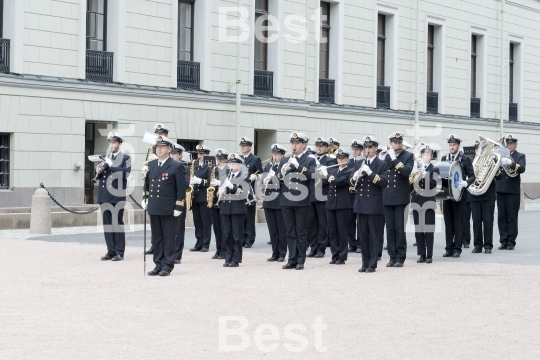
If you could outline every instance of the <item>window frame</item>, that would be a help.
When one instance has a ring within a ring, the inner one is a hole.
[[[3,27],[4,21],[3,23],[4,11],[4,0],[0,0],[0,38],[3,38]]]
[[[254,70],[268,71],[268,42],[262,42],[255,36],[258,31],[254,26],[255,33],[254,34]],[[259,18],[264,16],[268,17],[269,13],[269,0],[259,0],[265,4],[265,9],[261,9],[257,8],[257,1],[255,1],[255,20],[254,24],[256,24]],[[264,49],[264,59],[258,59],[258,55],[260,55],[260,51],[256,51],[259,45],[261,47],[258,49]],[[268,26],[268,18],[261,23],[262,26]],[[268,40],[268,32],[264,30],[263,35]],[[263,64],[263,68],[258,68],[257,64]]]
[[[321,9],[321,27],[319,51],[319,79],[329,79],[330,61],[330,37],[331,25],[330,20],[331,4],[322,0],[320,3]],[[322,18],[323,13],[322,9],[324,5],[327,9],[328,16],[327,14],[326,24]],[[326,66],[324,70],[321,65],[323,64],[323,52],[324,54],[325,62]],[[324,38],[323,34],[327,35],[326,36],[326,43],[323,43],[322,40]],[[323,51],[323,44],[325,45],[325,49]]]
[[[107,29],[108,7],[108,0],[103,0],[104,2],[103,25],[103,48],[102,50],[98,50],[90,49],[89,44],[89,39],[92,39],[91,38],[88,34],[89,27],[88,18],[88,13],[92,13],[99,14],[92,11],[90,11],[90,4],[92,0],[87,0],[86,15],[86,50],[101,51],[106,52],[107,50]]]
[[[10,162],[11,164],[10,153],[11,146],[10,139],[10,133],[0,133],[0,172],[7,171],[6,182],[5,184],[0,181],[0,189],[6,190],[10,188],[10,176],[11,171]],[[5,176],[6,175],[1,175],[0,179]],[[4,159],[4,153],[6,157]],[[6,145],[7,142],[7,147]]]
[[[509,48],[509,103],[514,103],[514,68],[515,60],[514,62],[515,48],[514,43],[510,43]]]
[[[478,43],[478,38],[476,34],[472,34],[471,37],[471,94],[470,98],[476,98],[477,90],[477,69],[478,49],[477,47]]]
[[[377,30],[377,86],[385,86],[385,67],[386,53],[385,49],[386,43],[386,14],[378,13]],[[382,34],[381,31],[381,18],[382,20]],[[382,52],[382,56],[378,56],[381,54]]]
[[[434,44],[435,36],[435,26],[432,24],[428,24],[428,29],[427,52],[427,64],[426,62],[427,70],[426,68],[427,73],[426,88],[427,92],[434,92],[433,87],[434,89],[434,54],[435,48]]]
[[[194,20],[195,4],[195,0],[178,0],[178,22],[177,31],[178,33],[177,38],[177,60],[181,60],[180,58],[181,48],[180,44],[181,38],[181,28],[180,24],[181,14],[180,15],[181,7],[180,3],[189,4],[191,7],[191,20],[190,31],[191,29],[190,38],[190,51],[189,49],[190,56],[190,60],[186,60],[192,62],[194,58]]]

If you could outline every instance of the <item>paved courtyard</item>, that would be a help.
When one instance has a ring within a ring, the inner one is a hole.
[[[416,248],[412,246],[413,234],[408,234],[408,259],[403,269],[384,268],[389,256],[385,254],[375,274],[358,273],[360,254],[352,254],[345,266],[328,265],[329,257],[307,260],[305,271],[281,270],[281,264],[266,262],[270,247],[265,223],[257,226],[258,236],[254,247],[244,251],[244,261],[239,268],[222,268],[222,261],[209,259],[213,253],[184,253],[182,264],[176,267],[170,277],[143,277],[142,232],[138,226],[136,231],[127,235],[126,259],[122,262],[103,262],[98,259],[105,253],[104,237],[91,228],[53,229],[53,236],[32,236],[25,230],[0,232],[2,254],[0,284],[0,358],[5,359],[122,359],[193,358],[199,359],[268,357],[285,359],[296,358],[459,358],[467,359],[490,358],[536,359],[540,357],[538,334],[540,330],[540,252],[537,223],[540,211],[520,212],[520,232],[516,249],[512,251],[494,250],[493,254],[471,254],[467,248],[460,259],[443,259],[444,243],[442,234],[437,234],[434,264],[416,264]],[[193,229],[186,229],[186,248],[193,246]],[[151,257],[147,257],[147,271],[153,267]]]

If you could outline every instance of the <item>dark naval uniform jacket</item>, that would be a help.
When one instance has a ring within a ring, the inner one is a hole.
[[[210,168],[205,164],[199,165],[196,161],[194,171],[195,177],[201,178],[202,182],[199,184],[193,184],[193,203],[202,203],[207,202],[207,190],[210,185],[209,180],[211,172]]]
[[[158,160],[153,160],[148,163],[149,170],[144,185],[144,195],[148,200],[148,205],[147,209],[149,215],[166,216],[173,216],[174,210],[185,211],[186,179],[186,175],[184,172],[184,168],[181,163],[169,158],[163,163],[161,167],[158,167]]]
[[[500,179],[496,179],[496,192],[499,193],[520,194],[520,188],[521,180],[520,175],[525,172],[526,164],[526,159],[525,154],[514,151],[511,155],[514,162],[513,169],[517,171],[518,175],[514,177],[509,177],[506,173],[502,168],[500,169],[501,173]]]
[[[97,202],[100,204],[105,203],[109,203],[114,204],[126,201],[127,179],[131,171],[131,159],[129,155],[126,155],[121,152],[118,152],[112,161],[113,162],[111,167],[104,163],[104,170],[98,175],[97,179],[99,179],[98,196]],[[121,191],[122,195],[118,196]],[[113,193],[109,192],[113,189]]]
[[[243,182],[239,181],[242,179],[242,173],[240,170],[235,177],[233,174],[229,181],[233,184],[233,189],[226,188],[226,193],[222,196],[219,204],[220,208],[220,215],[243,215],[247,214],[247,211],[245,201],[246,195],[244,192],[243,185],[245,188],[246,181],[249,180],[245,178]],[[228,178],[230,175],[230,170],[227,170]]]
[[[297,159],[299,167],[297,169],[294,165],[290,165],[285,175],[281,175],[281,169],[289,160],[289,158],[282,159],[279,168],[279,172],[277,175],[283,187],[280,205],[283,207],[311,206],[309,191],[311,181],[316,168],[316,160],[314,156],[310,155],[306,151]],[[303,180],[299,178],[300,174],[304,175]],[[286,198],[288,193],[291,198],[291,199]]]
[[[261,180],[261,185],[263,188],[263,191],[266,186],[266,191],[264,192],[263,209],[281,209],[280,200],[281,202],[281,185],[277,178],[278,173],[279,163],[274,164],[270,163],[265,166],[264,171],[265,174],[269,173],[271,169],[275,171],[276,175],[268,185],[267,187],[263,181],[264,179]]]
[[[376,155],[369,166],[372,171],[371,175],[368,176],[364,171],[363,175],[358,181],[355,188],[357,192],[355,198],[353,211],[360,214],[383,215],[384,213],[383,198],[383,189],[388,185],[387,169],[387,165],[385,161],[379,159]],[[362,162],[357,162],[356,170],[351,172],[349,181],[351,186],[355,187],[355,181],[353,180],[354,172],[360,169]]]
[[[244,157],[242,154],[241,156],[244,160],[244,164],[247,169],[247,177],[246,181],[250,182],[249,181],[249,177],[253,174],[261,174],[263,171],[262,163],[261,158],[251,153]],[[254,189],[254,182],[252,182],[251,185]]]
[[[387,154],[384,160],[388,169],[388,185],[383,192],[383,204],[391,206],[398,205],[406,205],[410,203],[409,181],[409,177],[415,165],[414,162],[414,157],[412,153],[402,150],[397,156],[395,160],[391,159],[390,155]]]
[[[328,170],[328,176],[322,180],[328,187],[328,192],[326,206],[326,210],[352,209],[351,207],[349,196],[349,179],[350,179],[352,170],[347,166],[339,172],[339,167],[332,168]]]
[[[432,164],[429,164],[426,169],[426,178],[421,178],[418,182],[413,191],[411,197],[411,202],[421,205],[425,203],[430,201],[435,202],[436,198],[437,191],[435,190],[437,186],[437,182],[436,178],[433,174],[440,174],[439,169]]]
[[[316,170],[313,175],[313,181],[310,182],[310,202],[325,202],[321,197],[327,196],[328,192],[328,183],[323,182],[320,176]],[[328,154],[325,154],[320,157],[319,162],[320,166],[329,166],[337,164],[337,160]],[[318,200],[316,197],[316,190],[318,194]],[[317,190],[315,189],[317,186]]]

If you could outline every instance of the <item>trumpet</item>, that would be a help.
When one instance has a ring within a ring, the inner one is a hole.
[[[357,192],[356,188],[360,177],[358,177],[355,181],[354,186],[350,186],[349,189],[349,193],[355,193]],[[361,163],[360,167],[361,169],[365,162],[365,158],[364,158]]]

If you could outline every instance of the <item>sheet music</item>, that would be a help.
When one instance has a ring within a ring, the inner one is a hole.
[[[100,155],[90,155],[89,157],[88,155],[88,160],[92,162],[99,162],[103,160],[102,156]]]

